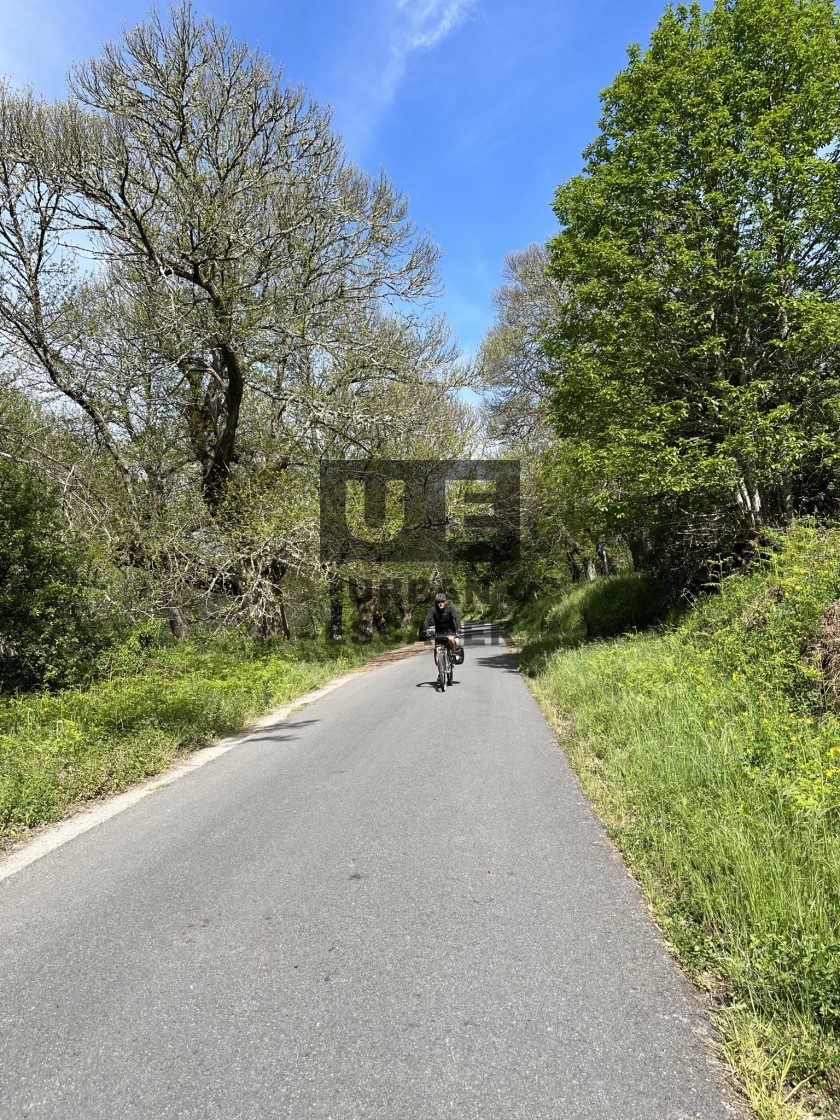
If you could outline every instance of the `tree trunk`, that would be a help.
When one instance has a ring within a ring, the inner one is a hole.
[[[414,579],[408,584],[407,594],[403,593],[403,585],[401,581],[395,580],[393,584],[392,598],[400,613],[402,628],[407,630],[411,624],[414,613],[418,606],[429,598],[431,594],[431,584],[425,580]]]
[[[176,640],[182,641],[187,637],[189,630],[189,624],[185,614],[179,603],[173,603],[167,609],[167,615],[170,628],[172,633]]]
[[[344,594],[343,582],[338,575],[331,577],[329,585],[330,613],[328,632],[329,639],[333,641],[343,641],[344,634],[343,630]]]
[[[350,581],[350,591],[358,611],[358,625],[360,636],[368,641],[373,638],[373,632],[374,597],[371,580],[359,585],[356,581]]]
[[[785,520],[792,518],[794,514],[794,499],[791,485],[789,480],[785,479],[776,486],[776,501],[778,506],[780,517]]]
[[[613,566],[605,545],[603,541],[598,541],[596,548],[597,553],[602,565],[603,573],[606,577],[610,577],[613,573]]]
[[[263,640],[271,639],[280,634],[285,641],[291,641],[291,633],[287,616],[284,592],[282,585],[287,569],[286,565],[274,558],[259,574],[250,607],[255,633]]]
[[[581,566],[578,562],[575,553],[571,550],[567,550],[566,556],[571,578],[573,584],[579,582],[583,574],[583,570]]]
[[[379,634],[383,636],[387,634],[387,621],[385,617],[379,610],[374,599],[372,610],[373,623]]]
[[[633,571],[638,572],[642,570],[644,566],[646,555],[646,546],[642,536],[630,533],[623,536],[630,554]]]
[[[279,593],[279,598],[278,602],[281,632],[285,641],[291,641],[291,632],[288,620],[285,601],[285,597],[282,589]]]
[[[585,566],[586,576],[588,581],[595,581],[597,578],[597,569],[595,557],[591,556],[585,556]]]
[[[762,523],[762,505],[760,493],[757,487],[750,488],[746,480],[742,478],[738,480],[736,495],[737,501],[747,514],[752,528],[759,528]]]

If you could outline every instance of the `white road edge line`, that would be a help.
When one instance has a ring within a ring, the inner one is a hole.
[[[78,812],[71,817],[47,826],[37,835],[21,843],[0,857],[0,882],[73,839],[133,806],[150,794],[169,785],[247,741],[264,728],[282,721],[297,711],[361,675],[393,662],[386,661],[381,665],[369,663],[332,680],[276,709],[252,723],[243,731],[191,753],[186,761],[179,763],[139,785]],[[398,654],[411,650],[413,646],[404,646],[388,652]]]

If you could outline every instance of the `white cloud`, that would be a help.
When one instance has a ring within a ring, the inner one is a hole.
[[[363,160],[372,148],[379,124],[391,106],[415,59],[429,54],[466,20],[480,0],[378,0],[374,3],[369,1],[356,8],[365,15],[356,26],[351,45],[337,71],[330,97],[336,111],[336,122],[356,159]],[[426,68],[435,64],[430,61],[425,63]]]
[[[398,32],[395,49],[405,54],[413,50],[433,47],[442,40],[464,20],[472,5],[472,0],[400,0],[396,0],[397,10],[405,15],[403,25]]]
[[[391,39],[388,63],[383,71],[380,91],[383,102],[391,102],[405,76],[411,54],[418,51],[431,49],[440,43],[465,20],[473,6],[473,0],[395,0],[397,22]]]

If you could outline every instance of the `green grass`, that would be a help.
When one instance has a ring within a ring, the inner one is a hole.
[[[323,642],[298,642],[292,645],[258,643],[246,638],[205,636],[177,645],[144,651],[134,640],[109,660],[107,678],[86,689],[0,699],[0,845],[7,845],[35,826],[59,819],[80,801],[110,795],[163,770],[179,756],[216,738],[242,729],[253,718],[366,661],[396,643],[343,643],[338,648]]]
[[[669,627],[566,649],[546,650],[547,634],[526,623],[517,634],[535,693],[564,732],[563,744],[689,973],[716,996],[724,1049],[749,1092],[759,1117],[840,1115],[840,720],[827,699],[816,642],[823,610],[840,597],[840,534],[802,525],[780,541],[759,571],[726,579],[721,590]]]
[[[522,668],[527,672],[536,672],[549,656],[561,647],[573,648],[598,639],[610,638],[626,632],[647,628],[666,616],[669,604],[668,593],[646,574],[623,574],[607,580],[579,583],[570,590],[555,593],[552,597],[531,602],[516,617],[515,624],[519,631],[528,635],[527,648],[523,649]]]

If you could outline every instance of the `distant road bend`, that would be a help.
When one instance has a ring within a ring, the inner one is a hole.
[[[0,1119],[5,1120],[279,1120],[438,1120],[728,1120],[741,1114],[726,1079],[710,1057],[704,1012],[670,959],[634,885],[587,804],[508,651],[480,627],[451,688],[440,695],[429,650],[361,676],[25,868],[0,883]]]

